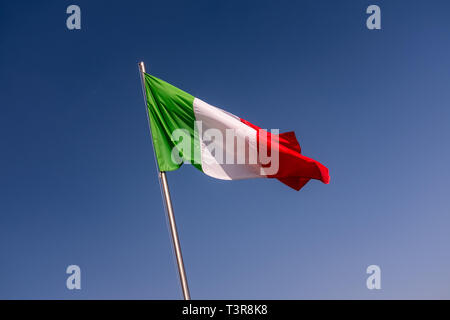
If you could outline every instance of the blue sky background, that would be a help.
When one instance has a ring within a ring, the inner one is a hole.
[[[298,193],[276,181],[252,180],[231,182],[215,180],[188,166],[168,174],[192,298],[199,299],[330,299],[450,298],[450,199],[449,195],[450,131],[450,28],[448,1],[131,1],[1,1],[0,11],[0,299],[175,299],[182,298],[159,189],[136,63],[143,60],[149,72],[214,105],[219,106],[262,127],[295,130],[305,154],[324,163],[330,169],[331,185],[313,181]],[[82,271],[82,290],[68,291],[65,286],[67,265],[78,264]],[[66,7],[72,3],[81,6],[82,30],[70,32],[66,27]],[[365,27],[367,5],[378,4],[382,12],[382,30],[370,31]],[[382,269],[382,290],[366,289],[366,268],[373,263]]]

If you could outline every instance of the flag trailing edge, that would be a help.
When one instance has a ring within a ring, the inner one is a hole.
[[[225,180],[233,180],[253,178],[275,178],[294,189],[299,190],[311,179],[319,180],[325,183],[329,183],[329,176],[328,169],[319,162],[301,154],[301,149],[294,132],[275,134],[262,129],[249,122],[199,99],[154,76],[144,73],[144,77],[148,112],[154,147],[158,165],[160,171],[173,171],[179,168],[183,162],[190,163],[199,170],[212,177]],[[231,131],[234,136],[224,142],[219,137],[229,137]]]

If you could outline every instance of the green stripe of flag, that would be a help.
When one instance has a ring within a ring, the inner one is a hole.
[[[174,162],[171,156],[172,150],[180,141],[174,141],[172,134],[175,129],[183,129],[187,131],[190,137],[191,143],[191,150],[190,154],[180,153],[184,161],[192,163],[197,168],[201,171],[201,164],[195,163],[194,159],[200,159],[200,146],[197,131],[194,129],[195,117],[193,106],[194,97],[164,81],[145,73],[145,87],[147,99],[147,103],[154,147],[158,164],[160,171],[172,171],[178,169],[181,165]]]

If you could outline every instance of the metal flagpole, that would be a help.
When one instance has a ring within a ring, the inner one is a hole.
[[[152,144],[155,156],[155,160],[158,173],[158,177],[163,198],[169,222],[173,247],[175,252],[177,263],[180,281],[183,293],[183,295],[185,300],[190,300],[190,295],[183,260],[174,214],[171,199],[169,188],[165,171],[160,171],[156,158],[156,154],[154,149],[152,136],[151,136]],[[145,103],[147,118],[149,121],[149,117],[147,103],[147,97],[145,87],[145,80],[144,73],[146,72],[144,62],[140,62],[139,65],[140,73],[141,77],[141,81]],[[151,129],[150,122],[148,121],[149,125],[150,135],[152,134]]]

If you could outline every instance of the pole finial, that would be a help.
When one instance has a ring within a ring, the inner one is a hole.
[[[139,67],[141,71],[141,72],[145,73],[146,72],[145,69],[145,65],[143,61],[142,61],[138,63]]]

